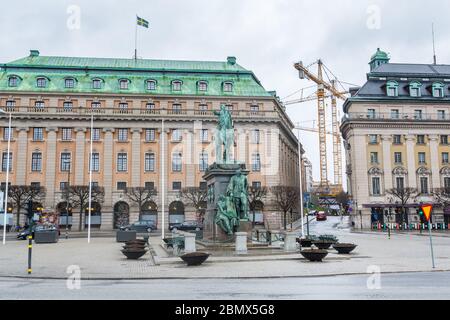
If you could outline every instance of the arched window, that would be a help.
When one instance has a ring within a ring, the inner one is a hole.
[[[129,86],[129,82],[131,82],[127,79],[120,79],[119,82],[119,89],[122,90],[127,90]]]
[[[71,89],[75,87],[76,80],[73,78],[67,78],[64,80],[65,88]]]
[[[232,92],[233,90],[233,83],[231,82],[224,82],[223,85],[223,91],[226,92]]]
[[[147,90],[152,91],[156,90],[157,83],[156,80],[147,80],[146,82],[146,86]]]
[[[48,79],[44,77],[38,77],[36,80],[36,86],[39,88],[45,88],[47,87]]]
[[[409,86],[410,96],[413,97],[421,97],[421,89],[422,85],[421,83],[417,81],[412,81]]]
[[[431,172],[428,168],[424,167],[420,167],[417,171],[417,177],[418,181],[417,185],[419,186],[419,193],[422,195],[426,195],[430,194],[430,182]]]
[[[8,81],[8,86],[11,87],[17,87],[19,84],[21,80],[21,78],[17,76],[13,75],[11,76],[9,76]]]
[[[444,96],[444,84],[439,82],[434,82],[432,86],[432,93],[433,97],[438,98],[443,98]]]
[[[171,84],[172,88],[172,91],[181,91],[182,87],[182,81],[178,80],[174,80],[174,82],[173,80]]]
[[[179,201],[173,201],[169,206],[169,227],[170,229],[175,228],[185,221],[185,208],[183,203]]]
[[[450,188],[450,167],[443,167],[440,171],[441,179],[441,183],[442,187],[447,189]]]
[[[198,91],[207,91],[208,89],[208,83],[205,81],[200,81],[197,83],[197,87]]]
[[[406,186],[406,178],[408,173],[406,169],[400,166],[395,168],[394,169],[392,173],[393,175],[393,187],[400,190],[405,188]]]
[[[383,193],[382,185],[382,180],[383,172],[380,168],[376,167],[372,167],[368,172],[369,180],[370,186],[369,184],[370,190],[370,194],[373,196],[381,196]]]
[[[392,97],[397,97],[398,95],[398,87],[399,87],[397,82],[395,81],[388,81],[386,85],[386,88],[387,96]]]

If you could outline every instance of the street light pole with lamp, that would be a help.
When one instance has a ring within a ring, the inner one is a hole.
[[[0,108],[0,113],[7,114],[9,114],[8,135],[7,159],[6,168],[6,177],[5,194],[4,211],[3,232],[3,245],[7,244],[6,243],[6,233],[7,215],[8,199],[9,187],[9,183],[10,161],[10,157],[11,139],[12,131],[11,133],[12,118],[12,114],[11,112],[7,113],[7,112],[1,109]]]
[[[69,215],[70,203],[69,205],[70,199],[70,184],[71,164],[71,160],[69,159],[65,159],[64,162],[68,172],[68,181],[66,187],[66,219],[65,234],[65,238],[68,239],[68,229]]]

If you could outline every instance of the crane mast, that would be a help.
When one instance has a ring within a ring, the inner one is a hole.
[[[338,185],[342,186],[342,164],[341,141],[341,137],[339,133],[339,122],[337,112],[337,99],[333,94],[331,97],[332,120],[333,142],[333,151],[334,173],[334,182]],[[332,87],[336,90],[336,81],[332,79],[331,83]]]

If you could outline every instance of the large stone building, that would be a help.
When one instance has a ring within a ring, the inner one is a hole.
[[[421,222],[416,209],[423,203],[436,203],[431,193],[434,189],[450,187],[449,139],[450,131],[450,65],[442,65],[390,63],[390,57],[379,49],[372,58],[366,84],[360,88],[351,89],[351,96],[344,104],[344,117],[341,129],[346,144],[348,187],[354,202],[353,221],[355,226],[367,228],[387,222],[387,213],[391,207],[392,218],[391,222],[404,226]],[[409,187],[418,191],[403,207],[401,198],[392,195],[392,189],[407,190]],[[437,202],[433,218],[434,223],[449,223],[448,209],[440,207]]]
[[[205,169],[215,161],[213,142],[217,119],[213,112],[225,104],[232,112],[236,130],[236,138],[233,154],[234,159],[245,163],[250,171],[249,181],[253,186],[298,185],[298,143],[292,131],[293,125],[274,92],[267,92],[253,73],[237,64],[233,56],[222,62],[115,59],[41,56],[38,51],[32,50],[29,56],[0,66],[0,108],[12,115],[11,173],[10,180],[12,185],[39,185],[46,188],[46,197],[42,206],[50,210],[65,211],[65,189],[67,184],[85,186],[89,184],[89,155],[91,134],[93,139],[92,167],[94,184],[105,188],[104,202],[94,205],[92,225],[106,230],[118,226],[117,218],[124,214],[130,222],[138,220],[138,207],[123,194],[127,187],[145,187],[157,189],[155,200],[144,205],[145,218],[155,220],[160,228],[164,219],[165,226],[176,221],[195,218],[195,211],[190,204],[179,197],[179,190],[185,187],[201,186]],[[1,119],[2,183],[5,181],[8,136],[7,117],[3,114]],[[266,213],[275,210],[269,198],[261,207]],[[79,219],[75,209],[72,217],[68,219],[72,225],[78,225]],[[94,131],[90,132],[90,116],[94,114]]]

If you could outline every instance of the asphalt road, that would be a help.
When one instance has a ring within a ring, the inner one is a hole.
[[[361,300],[398,299],[450,299],[450,272],[437,272],[431,273],[385,274],[380,276],[380,282],[375,281],[367,275],[302,278],[269,279],[247,280],[149,280],[127,281],[95,281],[81,280],[80,289],[71,290],[67,289],[67,282],[63,280],[36,280],[5,278],[0,278],[0,299],[41,299],[45,297],[49,299],[123,299],[128,300],[147,299],[158,300],[162,299],[173,300],[246,300],[259,299],[263,300],[292,299],[356,299]],[[367,287],[368,279],[372,289]]]

